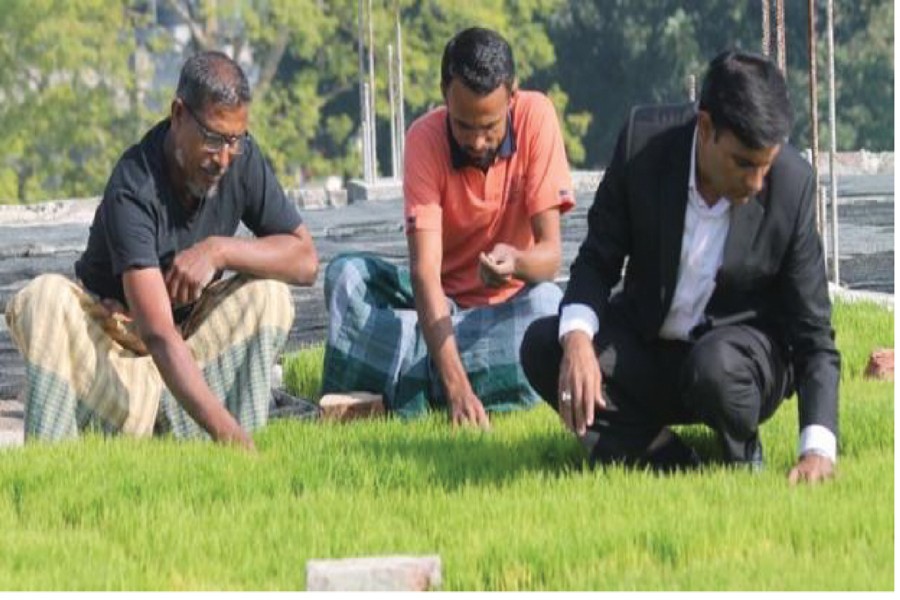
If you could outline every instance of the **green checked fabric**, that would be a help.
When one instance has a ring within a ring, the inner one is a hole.
[[[25,420],[25,439],[57,440],[75,437],[87,427],[138,437],[169,430],[178,438],[208,437],[169,393],[151,357],[134,350],[115,329],[115,325],[97,316],[97,301],[77,284],[59,275],[44,275],[35,279],[12,298],[5,312],[12,339],[26,361]],[[279,282],[238,276],[209,287],[194,309],[185,332],[186,342],[210,387],[247,431],[267,424],[271,368],[284,343],[293,318],[293,305],[287,285]]]
[[[430,408],[446,409],[447,401],[436,368],[428,355],[425,340],[418,325],[409,270],[367,253],[338,255],[329,265],[325,274],[325,299],[329,315],[322,388],[322,393],[364,391],[382,394],[387,408],[403,417],[419,416]],[[504,304],[460,310],[451,300],[451,318],[461,359],[474,391],[488,411],[506,411],[530,407],[540,399],[528,383],[519,363],[519,348],[526,329],[537,318],[556,314],[562,295],[556,284],[543,283],[526,287]]]

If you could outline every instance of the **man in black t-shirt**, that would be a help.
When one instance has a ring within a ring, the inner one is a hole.
[[[103,429],[139,436],[170,430],[178,437],[209,436],[218,441],[254,447],[247,432],[266,423],[270,396],[269,373],[293,320],[293,305],[286,284],[309,285],[317,278],[318,261],[313,242],[295,206],[290,203],[247,128],[251,97],[248,82],[240,67],[223,53],[203,52],[185,62],[169,117],[157,125],[121,157],[111,176],[91,227],[87,248],[74,267],[80,286],[58,275],[45,275],[28,284],[9,304],[6,317],[12,336],[27,362],[26,436],[47,439],[73,437],[89,422],[99,423]],[[256,237],[233,237],[242,222]],[[217,281],[225,270],[238,273],[232,280]]]

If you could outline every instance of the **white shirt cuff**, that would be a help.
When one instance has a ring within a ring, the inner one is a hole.
[[[560,320],[558,337],[561,343],[563,338],[567,333],[577,330],[587,333],[591,339],[595,336],[599,329],[599,320],[593,309],[589,306],[584,304],[570,304],[563,307],[561,314]]]
[[[836,436],[830,430],[823,426],[819,425],[809,425],[801,431],[798,447],[798,456],[801,456],[811,451],[818,454],[828,457],[833,463],[836,463]]]

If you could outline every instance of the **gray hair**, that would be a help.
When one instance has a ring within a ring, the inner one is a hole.
[[[210,105],[222,105],[232,107],[242,106],[251,102],[252,98],[248,81],[241,67],[232,59],[223,53],[216,51],[205,51],[190,57],[182,67],[176,93],[190,108],[199,111]]]

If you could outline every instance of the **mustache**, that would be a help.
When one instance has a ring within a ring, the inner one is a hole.
[[[224,174],[226,170],[226,168],[213,162],[212,162],[207,165],[201,165],[200,169],[206,174],[212,177],[218,177]]]

